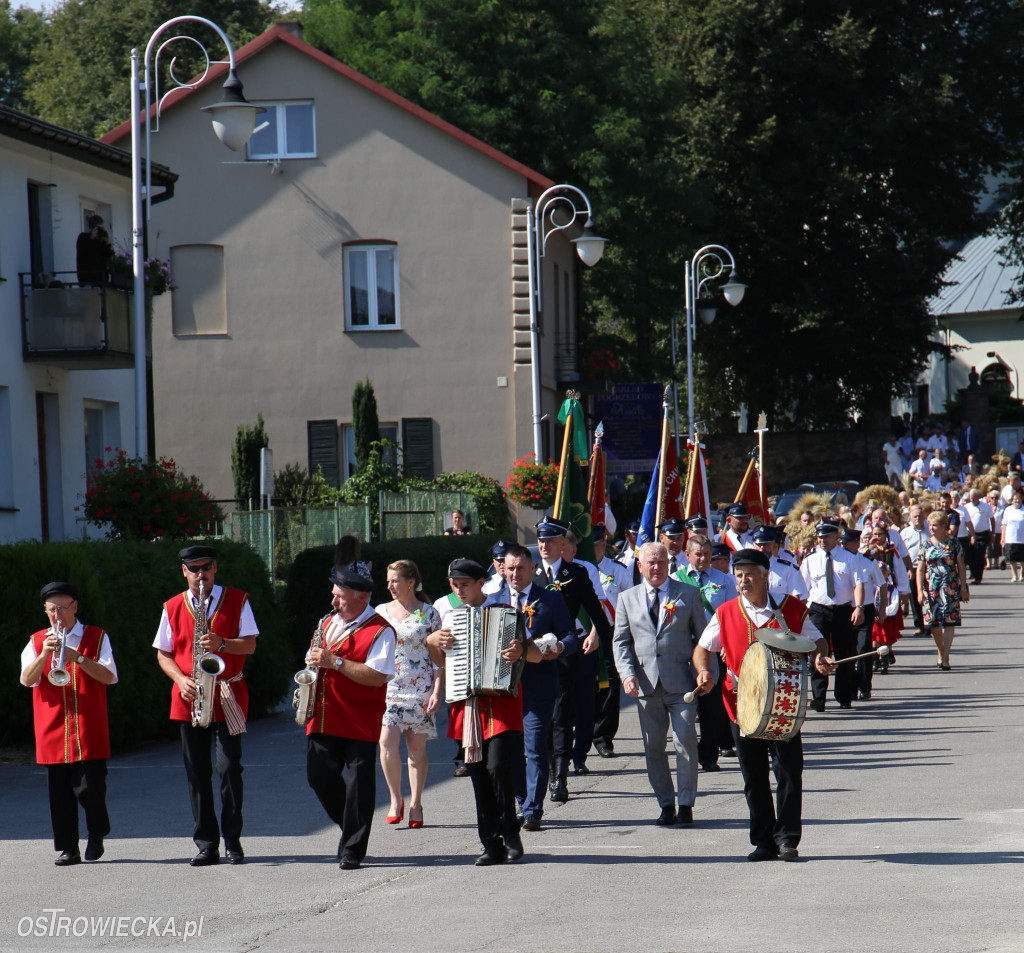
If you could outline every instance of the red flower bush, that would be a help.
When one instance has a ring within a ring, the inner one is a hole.
[[[531,453],[514,461],[505,487],[510,498],[520,505],[537,509],[546,509],[553,504],[557,486],[558,474],[558,464],[552,463],[538,465],[534,461],[536,456]]]
[[[98,459],[88,480],[84,506],[87,521],[105,530],[108,539],[122,539],[189,538],[206,533],[210,522],[224,518],[220,508],[209,500],[198,478],[180,472],[174,461],[163,458],[153,461],[129,457],[123,449],[117,449],[114,458],[106,462]]]

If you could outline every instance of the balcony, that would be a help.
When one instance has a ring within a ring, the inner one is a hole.
[[[129,292],[107,286],[79,285],[75,272],[56,272],[43,286],[28,273],[20,273],[21,300],[24,361],[69,369],[120,369],[134,367],[132,312]]]

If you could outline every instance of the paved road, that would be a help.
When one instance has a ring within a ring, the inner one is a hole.
[[[875,697],[847,713],[831,709],[807,721],[804,824],[800,864],[747,864],[747,816],[735,760],[718,774],[701,774],[694,828],[665,830],[652,825],[658,810],[648,787],[634,708],[625,711],[616,760],[592,759],[593,774],[571,781],[571,802],[548,811],[545,831],[524,835],[528,854],[521,865],[479,869],[471,865],[477,851],[470,783],[450,776],[449,741],[432,743],[433,774],[425,800],[426,828],[387,827],[383,780],[378,781],[378,806],[367,865],[342,873],[333,860],[337,839],[304,779],[304,740],[286,715],[251,725],[246,741],[245,867],[188,868],[190,821],[180,751],[169,744],[111,761],[109,808],[115,829],[102,863],[66,869],[53,868],[44,774],[34,767],[0,766],[0,876],[3,880],[0,950],[163,950],[183,945],[181,939],[153,934],[202,916],[202,937],[185,945],[208,951],[571,951],[892,951],[1021,953],[1024,948],[1024,646],[1024,586],[1011,585],[1006,572],[993,572],[976,591],[953,650],[953,672],[938,671],[929,639],[905,637],[890,675],[876,677]],[[29,918],[51,920],[54,907],[71,917],[127,917],[121,932],[149,933],[139,938],[36,938]]]

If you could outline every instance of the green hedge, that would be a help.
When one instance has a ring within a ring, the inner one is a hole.
[[[499,537],[492,535],[420,537],[362,544],[360,559],[372,562],[375,587],[371,599],[374,605],[389,601],[391,597],[386,588],[386,566],[400,559],[409,559],[415,562],[420,571],[426,593],[432,602],[451,590],[447,580],[447,567],[454,558],[463,557],[474,559],[487,567],[491,561],[490,550]],[[297,670],[308,646],[317,622],[330,609],[331,597],[330,573],[333,566],[334,547],[317,547],[299,553],[291,567],[285,600],[289,639]]]
[[[118,749],[177,734],[168,717],[171,683],[158,666],[152,645],[164,601],[185,588],[177,553],[182,543],[173,541],[143,542],[118,541],[78,543],[22,543],[0,547],[0,603],[5,607],[0,625],[0,702],[5,715],[0,747],[33,747],[31,693],[19,683],[21,652],[32,633],[48,625],[38,595],[43,585],[56,579],[73,583],[80,591],[79,617],[84,623],[101,625],[110,636],[119,675],[118,683],[107,691],[112,745]],[[264,715],[283,698],[290,681],[283,615],[260,559],[248,546],[218,540],[218,582],[248,591],[259,632],[256,654],[246,661],[245,671],[250,691],[250,716]]]

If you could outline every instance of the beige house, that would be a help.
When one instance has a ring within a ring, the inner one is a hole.
[[[171,259],[178,290],[155,303],[153,338],[156,449],[199,477],[217,498],[233,496],[229,455],[237,427],[263,413],[277,468],[293,461],[322,468],[331,482],[344,481],[352,466],[351,395],[358,379],[373,381],[382,429],[402,446],[407,470],[429,477],[444,471],[478,470],[503,481],[513,460],[533,449],[525,207],[553,182],[309,46],[296,35],[297,27],[277,25],[237,52],[246,98],[268,109],[245,153],[226,154],[199,108],[219,101],[223,66],[196,88],[169,100],[152,141],[154,158],[180,173],[173,200],[152,208],[150,252]],[[564,232],[552,236],[542,263],[541,374],[545,453],[558,455],[556,407],[577,376],[577,255]],[[113,130],[103,141],[126,144],[128,125]]]

